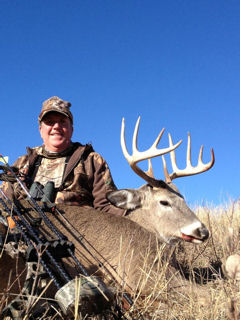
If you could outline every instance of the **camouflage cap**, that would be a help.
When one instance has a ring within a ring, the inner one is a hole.
[[[54,96],[43,102],[43,103],[41,112],[38,118],[39,123],[40,123],[45,115],[49,112],[57,112],[62,114],[68,117],[71,121],[73,124],[73,118],[72,114],[70,110],[71,103],[67,101],[65,101],[56,96]]]

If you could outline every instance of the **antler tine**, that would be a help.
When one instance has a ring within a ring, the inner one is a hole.
[[[137,146],[137,138],[139,129],[140,117],[141,116],[139,116],[136,123],[134,131],[132,143],[132,147],[133,153],[138,153]]]
[[[176,162],[176,157],[174,149],[171,153],[170,151],[170,156],[171,160],[172,168],[174,172],[178,170]],[[172,138],[170,133],[168,134],[169,140],[169,145],[172,146],[173,146],[173,143]],[[164,158],[165,166],[167,168],[165,159]],[[165,173],[165,177],[167,178],[166,175]],[[165,169],[164,170],[165,172]]]
[[[191,159],[191,137],[189,132],[188,134],[187,155],[186,163],[186,168],[182,170],[178,169],[176,162],[176,158],[175,153],[176,152],[172,151],[170,153],[171,162],[173,170],[173,173],[169,175],[165,174],[166,181],[170,179],[167,178],[170,178],[172,180],[176,178],[184,176],[188,176],[198,174],[204,172],[208,170],[214,165],[215,159],[213,149],[211,149],[211,161],[205,164],[203,163],[202,158],[203,150],[203,146],[201,146],[199,154],[198,163],[196,167],[192,166]],[[173,144],[172,139],[170,133],[169,135],[169,145],[172,146]]]
[[[153,178],[154,178],[153,170],[152,166],[151,159],[148,159],[148,170],[144,172],[147,174],[147,175]]]
[[[203,150],[203,146],[202,144],[199,152],[198,163],[202,163],[201,164],[203,163],[202,158]]]
[[[137,139],[140,120],[140,116],[136,123],[134,131],[132,144],[133,154],[131,155],[127,152],[125,137],[125,122],[124,118],[122,119],[121,138],[121,145],[123,153],[128,162],[135,173],[141,177],[146,181],[153,186],[158,186],[159,184],[158,180],[154,179],[153,174],[151,162],[149,162],[149,168],[147,172],[145,172],[139,168],[136,164],[141,161],[162,155],[170,152],[178,147],[182,143],[182,139],[177,143],[166,148],[161,149],[157,149],[157,146],[163,134],[164,130],[163,128],[157,138],[149,149],[143,152],[139,152],[137,148]]]
[[[129,156],[130,156],[128,152],[126,147],[125,136],[125,119],[123,118],[122,117],[121,133],[121,147],[124,155],[127,160],[128,160]]]
[[[171,181],[171,179],[168,172],[165,158],[162,154],[163,167],[164,169],[165,181],[166,183],[170,183]],[[174,151],[173,152],[175,155]]]
[[[187,152],[187,168],[192,168],[191,159],[191,137],[189,131],[188,133],[188,137]]]

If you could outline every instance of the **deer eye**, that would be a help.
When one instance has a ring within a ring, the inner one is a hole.
[[[162,200],[161,202],[160,200],[160,204],[164,205],[165,206],[170,206],[169,202],[167,201]]]

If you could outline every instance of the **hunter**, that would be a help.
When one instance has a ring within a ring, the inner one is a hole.
[[[63,100],[56,96],[54,96],[43,102],[42,109],[38,118],[40,134],[44,145],[32,148],[27,147],[27,154],[18,158],[13,165],[23,177],[23,181],[30,190],[32,185],[37,183],[43,190],[47,183],[51,181],[54,186],[54,191],[53,202],[58,203],[63,203],[67,205],[84,206],[88,206],[117,215],[124,215],[125,211],[110,204],[106,197],[107,193],[116,189],[110,170],[106,162],[101,155],[95,152],[90,144],[83,145],[78,142],[72,142],[73,126],[73,116],[70,110],[71,103]],[[3,188],[7,196],[14,200],[19,200],[27,197],[17,183],[12,184],[4,181]]]

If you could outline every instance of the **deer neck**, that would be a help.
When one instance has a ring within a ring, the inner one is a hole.
[[[142,227],[146,229],[150,232],[152,233],[156,233],[156,231],[149,221],[147,212],[140,208],[129,212],[129,213],[127,216],[127,218],[135,222],[141,226]]]

